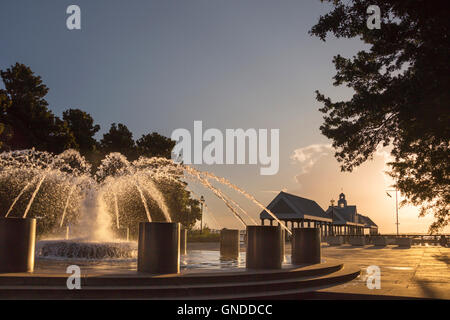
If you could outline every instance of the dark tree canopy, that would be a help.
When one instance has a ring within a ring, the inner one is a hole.
[[[351,100],[334,102],[323,94],[317,91],[317,100],[323,104],[324,122],[321,128],[322,133],[333,141],[337,160],[341,162],[342,170],[349,171],[372,157],[378,146],[392,146],[391,176],[395,179],[397,187],[406,198],[405,202],[421,207],[421,216],[432,212],[436,219],[430,227],[431,233],[449,224],[450,192],[450,134],[449,79],[450,44],[449,37],[448,1],[361,0],[357,1],[330,1],[334,10],[320,18],[318,23],[309,32],[324,41],[329,32],[337,37],[358,37],[370,46],[369,51],[360,51],[352,59],[337,55],[333,59],[337,72],[334,78],[334,86],[346,85],[355,91]],[[370,5],[378,5],[381,10],[381,29],[368,30],[366,23],[369,14],[365,12]]]
[[[69,109],[63,112],[63,120],[67,122],[68,126],[72,132],[81,154],[84,155],[95,150],[97,145],[97,142],[94,137],[96,133],[100,130],[100,125],[94,125],[94,120],[91,115],[79,109]]]
[[[176,142],[170,139],[155,132],[144,135],[136,141],[137,151],[140,156],[151,157],[164,157],[170,160],[171,156],[171,152],[174,147]]]
[[[30,68],[22,64],[17,63],[12,67],[0,72],[5,88],[0,90],[1,118],[1,123],[3,123],[7,133],[2,135],[3,149],[22,149],[33,148],[58,153],[68,148],[76,147],[75,139],[66,124],[56,117],[48,108],[48,103],[44,98],[47,94],[49,89],[42,82],[41,77],[34,75]]]
[[[7,142],[11,137],[11,135],[7,133],[9,132],[6,130],[11,128],[7,127],[6,124],[7,118],[6,120],[7,114],[6,112],[11,103],[7,96],[5,92],[0,91],[0,150],[2,147],[4,142]]]
[[[110,128],[109,132],[105,133],[100,143],[101,149],[104,153],[120,152],[130,159],[135,158],[135,143],[131,132],[124,124],[118,123],[120,124],[113,123]]]

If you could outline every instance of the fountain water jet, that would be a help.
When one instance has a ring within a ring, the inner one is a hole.
[[[221,191],[220,191],[216,188],[210,184],[208,180],[203,178],[198,174],[197,174],[193,176],[196,177],[201,183],[212,191],[218,198],[222,200],[225,204],[231,211],[238,220],[240,222],[241,222],[244,227],[248,226],[247,225],[230,203],[227,200]]]
[[[141,188],[140,188],[138,183],[136,180],[135,184],[138,191],[140,195],[142,202],[144,206],[148,221],[149,222],[153,221],[152,220],[149,211],[147,203],[144,195]]]
[[[63,224],[67,209],[69,205],[69,201],[71,197],[71,196],[74,191],[76,187],[76,185],[73,185],[70,189],[64,208],[63,213],[61,218],[60,227],[64,226],[63,225]]]
[[[119,218],[119,213],[118,204],[117,195],[114,191],[113,195],[114,197],[114,206],[116,218],[116,223],[117,229],[120,229]]]
[[[23,194],[33,182],[35,180],[31,180],[33,181],[28,182],[25,186],[16,197],[11,205],[8,210],[5,216],[6,218],[10,214],[14,207],[17,202]]]
[[[171,219],[168,209],[163,196],[162,194],[151,180],[148,180],[146,184],[148,191],[149,195],[154,199],[163,213],[165,218],[167,222],[172,222]]]
[[[215,175],[211,173],[207,172],[200,172],[197,170],[191,167],[185,167],[190,171],[196,171],[200,174],[206,175],[207,176],[239,192],[252,201],[258,206],[262,209],[269,213],[269,215],[277,221],[281,227],[287,231],[292,236],[292,232],[277,218],[275,214],[272,213],[269,209],[264,206],[251,195],[249,194],[245,191],[233,184],[229,181],[227,179],[218,177]]]
[[[43,175],[38,184],[30,199],[28,204],[23,215],[23,218],[26,218],[29,210],[30,210],[32,204],[42,184],[46,177],[46,175]]]
[[[256,224],[255,220],[235,201],[208,180],[214,180],[239,192],[258,206],[269,211],[252,196],[224,179],[207,172],[203,172],[188,166],[176,164],[166,158],[141,158],[131,163],[120,153],[112,153],[106,156],[92,178],[90,171],[90,167],[77,152],[69,150],[58,156],[30,150],[16,153],[0,154],[0,162],[3,166],[0,170],[2,176],[14,173],[10,169],[34,173],[34,178],[39,180],[24,213],[25,217],[29,215],[30,211],[36,214],[37,209],[29,210],[37,197],[47,197],[52,194],[53,198],[46,202],[40,198],[39,205],[56,205],[55,201],[60,201],[64,192],[65,200],[62,204],[62,215],[57,224],[61,228],[68,219],[71,226],[70,238],[84,244],[114,241],[115,234],[121,229],[119,211],[119,200],[124,202],[125,208],[133,203],[134,199],[141,199],[147,222],[151,222],[152,218],[145,193],[152,199],[164,215],[165,220],[171,222],[171,217],[164,196],[159,189],[159,181],[175,181],[185,187],[184,179],[188,179],[208,189],[223,202],[240,224],[248,226],[242,215],[247,217],[251,223]],[[22,189],[20,197],[30,187],[32,180]],[[69,205],[74,208],[72,216],[67,217]],[[126,190],[131,187],[137,189],[137,194]],[[113,233],[114,224],[117,230]],[[45,188],[42,187],[45,179]],[[44,206],[44,214],[47,213]],[[281,222],[280,226],[285,227]],[[59,187],[63,185],[68,187]],[[210,215],[216,221],[215,217]]]

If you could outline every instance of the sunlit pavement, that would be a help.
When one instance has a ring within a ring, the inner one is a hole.
[[[332,292],[347,295],[373,295],[389,297],[406,297],[427,298],[450,299],[450,249],[439,246],[414,246],[408,249],[403,249],[396,246],[376,247],[370,245],[362,247],[355,247],[347,245],[333,247],[323,244],[322,254],[325,259],[330,258],[360,267],[363,272],[358,279],[345,284],[321,290],[325,297],[333,298]],[[375,265],[381,268],[381,289],[368,289],[366,283],[367,276],[366,267]],[[218,243],[192,243],[187,246],[192,250],[199,249],[216,250],[220,249]],[[286,255],[290,255],[290,245],[286,243]],[[343,297],[338,295],[335,297]]]
[[[323,247],[323,256],[361,267],[363,273],[358,279],[346,284],[323,290],[325,292],[338,292],[360,294],[395,296],[429,298],[450,299],[450,249],[438,246],[414,246],[408,249],[403,249],[396,246],[389,246],[382,248],[371,246],[360,247],[343,246],[339,247]],[[381,270],[381,289],[368,289],[366,283],[367,275],[366,268],[371,265],[379,266]]]
[[[450,248],[444,248],[440,246],[414,246],[408,249],[403,249],[396,246],[376,247],[370,245],[362,247],[357,247],[346,245],[334,247],[323,244],[322,249],[322,257],[325,262],[342,262],[346,266],[355,266],[361,268],[361,275],[356,279],[341,285],[319,289],[312,298],[325,299],[365,299],[380,298],[384,299],[407,298],[427,298],[450,299]],[[29,277],[40,277],[50,274],[57,277],[68,277],[65,271],[67,266],[74,263],[80,266],[84,276],[93,276],[113,274],[136,276],[136,259],[128,261],[85,262],[59,261],[37,259],[34,273],[21,275]],[[239,260],[234,262],[221,262],[219,258],[219,243],[188,243],[188,255],[182,257],[182,268],[184,273],[209,272],[224,272],[237,271],[245,269],[245,246],[241,245],[242,253]],[[366,284],[368,276],[367,268],[374,265],[381,269],[381,289],[369,289]],[[291,250],[289,242],[286,246],[286,263],[289,263]]]

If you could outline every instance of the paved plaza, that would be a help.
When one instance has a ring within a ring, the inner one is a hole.
[[[322,249],[322,254],[325,260],[329,258],[360,267],[362,272],[360,277],[348,283],[321,290],[324,298],[328,297],[332,298],[348,296],[350,298],[354,295],[359,298],[363,295],[376,295],[380,297],[404,297],[427,298],[450,299],[450,249],[439,246],[414,246],[408,249],[399,248],[396,246],[376,247],[369,245],[362,247],[355,247],[347,245],[333,247],[323,244]],[[381,289],[368,289],[366,285],[367,273],[366,268],[372,265],[379,266],[381,271]],[[187,249],[219,250],[219,243],[189,243]],[[286,243],[286,255],[290,255],[290,244]],[[338,293],[341,295],[335,295],[331,293]]]
[[[323,256],[340,260],[345,263],[356,265],[362,269],[362,274],[358,279],[342,285],[323,290],[325,292],[336,292],[352,294],[362,294],[409,297],[429,298],[450,299],[450,248],[445,248],[438,246],[414,246],[409,249],[402,249],[395,246],[388,246],[384,248],[378,248],[371,246],[359,247],[342,246],[338,247],[323,247]],[[366,285],[367,274],[366,268],[371,265],[378,265],[381,270],[381,289],[368,289]]]

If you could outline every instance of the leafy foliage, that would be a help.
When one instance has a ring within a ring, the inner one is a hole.
[[[134,159],[136,155],[135,152],[135,143],[131,131],[124,125],[120,123],[117,126],[114,122],[110,128],[109,132],[105,133],[102,140],[100,141],[100,145],[101,149],[104,153],[119,152],[123,154],[128,158]]]
[[[9,69],[0,72],[5,88],[0,91],[1,115],[2,121],[8,128],[8,134],[3,141],[2,149],[11,149],[13,150],[34,148],[38,150],[46,150],[57,153],[72,147],[76,147],[74,136],[66,124],[54,115],[48,108],[48,104],[44,97],[48,93],[48,89],[42,82],[41,78],[33,73],[30,68],[22,64],[17,63]]]
[[[85,155],[90,152],[94,151],[97,147],[97,142],[94,137],[96,133],[100,130],[100,125],[94,125],[94,121],[91,115],[79,109],[69,109],[63,112],[63,120],[66,121],[68,126],[73,134],[79,150],[82,155]]]
[[[140,156],[151,157],[164,157],[169,159],[171,156],[171,152],[176,142],[155,132],[152,133],[146,135],[142,135],[142,137],[136,141],[137,151]]]
[[[316,92],[317,100],[323,104],[324,122],[320,129],[325,136],[333,140],[333,147],[337,150],[335,155],[343,171],[350,171],[372,157],[377,148],[391,145],[393,159],[390,175],[395,179],[397,188],[406,196],[405,204],[421,205],[421,216],[432,212],[436,219],[430,227],[431,233],[449,224],[450,192],[450,151],[449,66],[450,56],[449,25],[447,1],[427,1],[371,0],[345,1],[329,0],[334,9],[329,13],[321,16],[317,24],[310,29],[310,34],[325,40],[329,32],[338,37],[358,37],[370,46],[370,50],[358,52],[352,59],[336,55],[333,60],[337,72],[333,79],[335,86],[346,85],[355,91],[350,101],[333,101],[320,92]],[[371,5],[378,5],[381,10],[381,29],[369,30],[366,25],[367,9]]]

